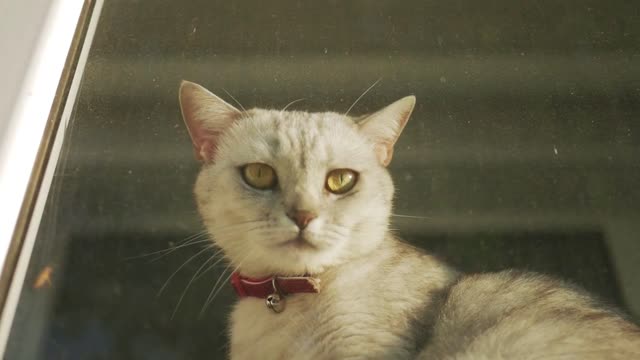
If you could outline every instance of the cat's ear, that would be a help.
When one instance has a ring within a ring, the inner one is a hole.
[[[394,145],[406,124],[413,110],[416,100],[415,96],[407,96],[368,116],[358,123],[359,131],[375,143],[375,150],[378,160],[383,166],[387,166],[390,162],[392,158]]]
[[[218,138],[220,134],[243,115],[240,111],[198,84],[187,81],[182,81],[179,90],[179,99],[183,118],[193,143],[195,154],[197,159],[204,162],[208,162],[212,160],[216,151]]]

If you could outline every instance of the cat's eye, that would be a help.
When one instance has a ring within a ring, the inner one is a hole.
[[[331,192],[335,194],[342,194],[346,193],[352,189],[355,185],[357,181],[358,177],[358,173],[352,170],[348,169],[335,169],[328,173],[326,180],[326,189]]]
[[[274,169],[268,165],[261,163],[250,163],[241,168],[243,180],[250,186],[257,189],[264,190],[271,189],[275,187],[277,183],[277,177]]]

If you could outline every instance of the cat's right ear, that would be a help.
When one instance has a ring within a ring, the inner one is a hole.
[[[407,96],[368,116],[358,124],[360,131],[374,143],[376,155],[380,164],[386,166],[390,163],[393,153],[393,147],[405,126],[412,112],[417,99],[413,96]]]
[[[218,138],[222,133],[226,129],[230,126],[243,115],[240,111],[198,84],[182,80],[179,91],[179,100],[183,118],[193,143],[195,155],[197,159],[204,162],[208,162],[212,161],[217,149]]]

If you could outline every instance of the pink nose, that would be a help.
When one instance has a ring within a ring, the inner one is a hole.
[[[318,216],[314,213],[307,211],[303,211],[295,210],[288,213],[287,214],[288,217],[295,222],[299,229],[301,230],[307,227],[310,222]]]

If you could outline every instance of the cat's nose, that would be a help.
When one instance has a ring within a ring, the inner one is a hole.
[[[310,222],[318,216],[310,211],[298,210],[293,210],[288,212],[287,211],[287,216],[294,221],[300,230],[305,229]]]

